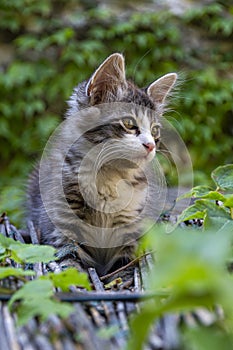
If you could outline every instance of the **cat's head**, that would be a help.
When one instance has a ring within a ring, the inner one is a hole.
[[[149,108],[157,110],[161,110],[161,106],[164,105],[167,97],[176,82],[177,77],[177,73],[170,73],[165,75],[151,83],[150,85],[145,88],[140,89],[134,84],[126,79],[124,57],[118,53],[114,53],[107,58],[98,68],[91,77],[90,79],[79,84],[74,90],[74,92],[68,102],[69,108],[67,115],[72,115],[80,110],[80,109],[103,103],[116,102],[132,102],[139,105],[143,105]]]
[[[126,79],[124,58],[120,53],[116,53],[109,56],[99,67],[93,74],[90,79],[78,85],[75,89],[69,103],[70,108],[68,112],[68,117],[88,107],[96,107],[100,109],[103,106],[110,105],[108,113],[102,111],[100,114],[102,119],[100,120],[95,115],[90,113],[86,117],[80,118],[80,127],[82,123],[87,131],[84,136],[93,144],[98,144],[110,141],[116,145],[122,150],[131,154],[132,160],[144,159],[149,160],[153,159],[160,136],[160,128],[159,117],[162,115],[166,99],[175,83],[177,78],[176,73],[167,74],[151,83],[148,87],[140,89],[133,83]]]

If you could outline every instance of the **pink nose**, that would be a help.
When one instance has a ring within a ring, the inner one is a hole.
[[[154,147],[155,149],[155,144],[150,142],[142,145],[147,149],[148,153],[152,151],[153,151]]]

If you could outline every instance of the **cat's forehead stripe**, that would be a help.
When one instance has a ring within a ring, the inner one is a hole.
[[[151,110],[147,108],[140,106],[135,106],[135,107],[132,111],[132,115],[133,115],[135,119],[145,123],[148,121],[148,125],[152,123],[153,122],[157,122],[156,114],[154,110]]]
[[[145,92],[137,88],[135,88],[131,90],[131,89],[127,91],[127,95],[123,98],[124,102],[128,102],[132,103],[132,102],[136,104],[137,105],[143,106],[153,110],[155,110],[155,106],[154,104],[149,97]]]

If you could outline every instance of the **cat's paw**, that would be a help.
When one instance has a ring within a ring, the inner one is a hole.
[[[60,272],[65,270],[70,267],[73,267],[80,271],[84,271],[81,265],[79,254],[79,248],[76,244],[70,243],[69,243],[58,249],[55,255],[56,257],[56,261],[50,262],[47,266],[48,270],[52,271],[53,272]]]
[[[53,272],[58,273],[63,271],[69,268],[74,268],[81,272],[85,271],[84,270],[81,266],[81,265],[78,261],[71,259],[65,259],[60,262],[55,262],[55,261],[48,263],[46,267],[47,267],[48,272]]]
[[[71,243],[67,243],[69,244],[66,244],[57,250],[56,254],[55,255],[57,259],[57,260],[61,261],[65,259],[79,259],[79,246],[75,244]]]

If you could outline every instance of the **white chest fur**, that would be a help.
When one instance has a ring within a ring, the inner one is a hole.
[[[88,205],[95,210],[97,214],[93,216],[92,223],[99,227],[108,227],[106,228],[114,227],[120,223],[128,223],[136,217],[145,203],[147,193],[147,189],[144,183],[137,182],[134,176],[135,170],[127,171],[120,171],[113,168],[106,167],[102,169],[94,176],[87,170],[79,175],[79,183],[83,198]]]

